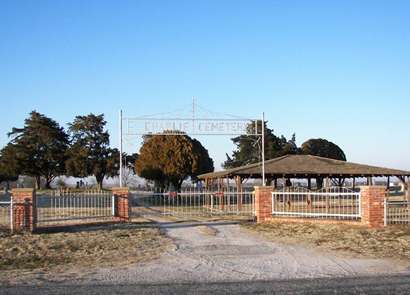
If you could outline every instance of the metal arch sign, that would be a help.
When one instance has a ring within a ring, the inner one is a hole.
[[[258,120],[252,119],[203,119],[194,117],[194,112],[192,118],[152,118],[147,117],[131,118],[123,118],[121,110],[120,112],[119,124],[120,152],[120,187],[122,187],[122,153],[123,155],[122,143],[123,135],[129,136],[148,135],[178,135],[185,134],[193,136],[200,135],[222,135],[229,136],[250,135],[261,137],[262,179],[262,185],[265,186],[265,153],[264,134],[265,116],[262,112],[261,129],[258,133]],[[254,123],[254,132],[249,132],[249,125]],[[125,126],[125,132],[122,131]]]
[[[124,135],[147,135],[151,134],[160,135],[177,135],[182,133],[195,136],[196,135],[224,135],[228,136],[243,135],[248,135],[261,136],[260,131],[258,134],[257,120],[247,119],[225,119],[177,118],[122,118],[125,129]],[[249,130],[249,126],[251,123],[255,124],[254,132],[250,133]]]

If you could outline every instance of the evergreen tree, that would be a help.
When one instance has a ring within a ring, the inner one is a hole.
[[[65,170],[64,163],[66,159],[65,153],[68,147],[68,136],[62,127],[55,121],[33,110],[26,120],[23,128],[13,128],[9,134],[12,138],[11,142],[15,154],[19,169],[21,173],[30,176],[35,177],[36,181],[36,188],[39,189],[41,185],[41,177],[45,177],[46,188],[50,188],[50,184],[55,177],[64,174]]]
[[[17,153],[16,148],[13,144],[10,143],[4,147],[0,152],[0,182],[6,182],[6,191],[8,191],[9,187],[9,182],[11,181],[15,181],[18,179],[19,173],[19,168],[16,153]]]
[[[164,189],[172,185],[175,189],[179,190],[183,181],[189,177],[195,180],[196,176],[200,174],[210,172],[214,170],[213,161],[209,156],[208,152],[199,141],[195,140],[184,134],[179,135],[154,135],[149,137],[145,137],[144,142],[140,150],[140,153],[135,165],[138,175],[145,178],[156,182],[156,186]]]
[[[90,114],[86,116],[78,116],[74,119],[73,123],[69,124],[69,129],[71,137],[71,146],[67,152],[68,158],[66,162],[66,168],[69,175],[77,177],[85,177],[94,175],[96,179],[99,188],[102,189],[103,181],[106,176],[112,177],[118,175],[119,167],[119,154],[118,150],[109,147],[109,135],[105,128],[106,122],[103,114],[99,115]]]
[[[301,147],[301,153],[328,158],[344,161],[346,161],[346,157],[344,152],[339,146],[331,142],[324,139],[318,138],[320,139],[311,139],[303,143]]]
[[[236,147],[231,156],[227,155],[227,159],[223,164],[223,168],[228,169],[259,162],[261,161],[261,137],[253,135],[252,134],[262,134],[262,121],[258,120],[255,125],[255,121],[251,122],[247,127],[247,135],[241,135],[231,139]],[[294,149],[284,136],[278,137],[274,135],[273,130],[267,127],[267,122],[265,122],[264,142],[265,144],[265,160],[272,159],[283,155],[287,153],[293,153]],[[256,128],[258,128],[256,133]]]

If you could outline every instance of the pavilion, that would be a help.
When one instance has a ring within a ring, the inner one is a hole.
[[[337,181],[341,186],[345,179],[352,179],[354,188],[357,178],[367,178],[367,185],[373,185],[373,177],[388,177],[387,186],[389,186],[390,181],[390,177],[396,177],[407,186],[410,180],[410,172],[401,170],[378,167],[320,157],[309,155],[287,155],[280,157],[265,161],[265,175],[267,184],[277,186],[277,181],[281,180],[285,183],[292,179],[306,179],[308,183],[308,188],[311,188],[311,180],[325,181],[326,186],[330,185],[330,180]],[[244,179],[261,179],[262,163],[257,163],[230,169],[198,175],[199,179],[205,181],[205,186],[216,184],[219,186],[224,185],[224,180],[226,180],[229,187],[229,179],[234,179],[238,188],[241,187]]]

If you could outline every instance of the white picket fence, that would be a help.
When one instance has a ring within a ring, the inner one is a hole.
[[[330,187],[316,191],[312,191],[305,188],[287,188],[283,190],[272,192],[272,214],[276,216],[310,218],[343,219],[361,219],[360,191],[359,193],[343,187]]]
[[[386,199],[385,198],[384,205],[384,224],[385,226],[390,225],[410,225],[410,201],[390,201]]]

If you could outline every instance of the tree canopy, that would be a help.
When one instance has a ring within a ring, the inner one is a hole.
[[[333,143],[324,139],[318,138],[320,139],[311,139],[303,143],[301,147],[301,153],[306,154],[323,157],[339,160],[346,161],[346,157],[344,152],[340,147]]]
[[[223,168],[228,169],[259,162],[261,161],[261,137],[253,135],[241,135],[231,139],[236,147],[231,156],[227,155],[227,159],[223,164]],[[283,135],[279,137],[274,134],[273,130],[267,127],[267,122],[265,122],[264,142],[265,146],[265,159],[268,160],[287,154],[294,154],[298,153],[298,149],[296,145],[296,139],[294,134],[292,140],[288,141]],[[257,127],[257,134],[261,134],[262,126],[262,120],[250,122],[247,127],[247,134],[256,134],[255,129]]]
[[[109,147],[109,135],[105,128],[106,122],[103,114],[99,115],[90,114],[86,116],[77,116],[72,123],[68,124],[71,137],[71,147],[67,150],[68,159],[66,162],[67,173],[72,176],[79,177],[86,177],[91,175],[95,176],[99,188],[102,188],[103,181],[106,176],[112,177],[118,175],[119,167],[119,154],[118,150]]]
[[[324,139],[311,139],[302,144],[300,148],[297,146],[295,133],[293,134],[291,139],[287,140],[282,134],[280,137],[274,134],[273,130],[267,127],[267,122],[265,122],[265,159],[267,160],[289,154],[307,154],[330,158],[340,160],[346,161],[346,157],[342,149],[335,144]],[[227,169],[241,166],[259,162],[261,161],[261,138],[254,135],[242,135],[231,139],[236,147],[231,156],[227,155],[227,160],[223,163],[223,167]],[[247,134],[255,134],[255,120],[248,125],[247,130]],[[260,134],[262,126],[261,120],[256,121],[258,134]]]
[[[200,142],[184,134],[179,135],[153,135],[145,138],[135,165],[138,175],[147,179],[155,181],[157,185],[162,188],[166,188],[173,184],[175,189],[179,190],[184,180],[189,177],[195,179],[197,175],[204,173],[210,172],[214,170],[213,161],[209,156],[208,151],[204,148]]]
[[[137,160],[139,156],[138,153],[129,154],[125,154],[124,152],[123,157],[123,162],[124,160],[123,166],[130,168],[135,174],[135,163]]]
[[[9,134],[12,138],[8,152],[13,152],[20,172],[26,175],[35,177],[36,181],[36,187],[40,189],[41,181],[41,177],[44,177],[46,181],[46,187],[49,188],[52,180],[58,176],[64,174],[65,170],[66,151],[68,147],[68,136],[62,127],[55,121],[33,110],[26,120],[23,128],[13,128]]]
[[[7,187],[8,189],[8,184],[10,181],[14,181],[18,179],[19,173],[19,168],[17,159],[16,154],[16,149],[14,145],[10,143],[4,147],[0,152],[0,182],[6,181],[7,183]]]

